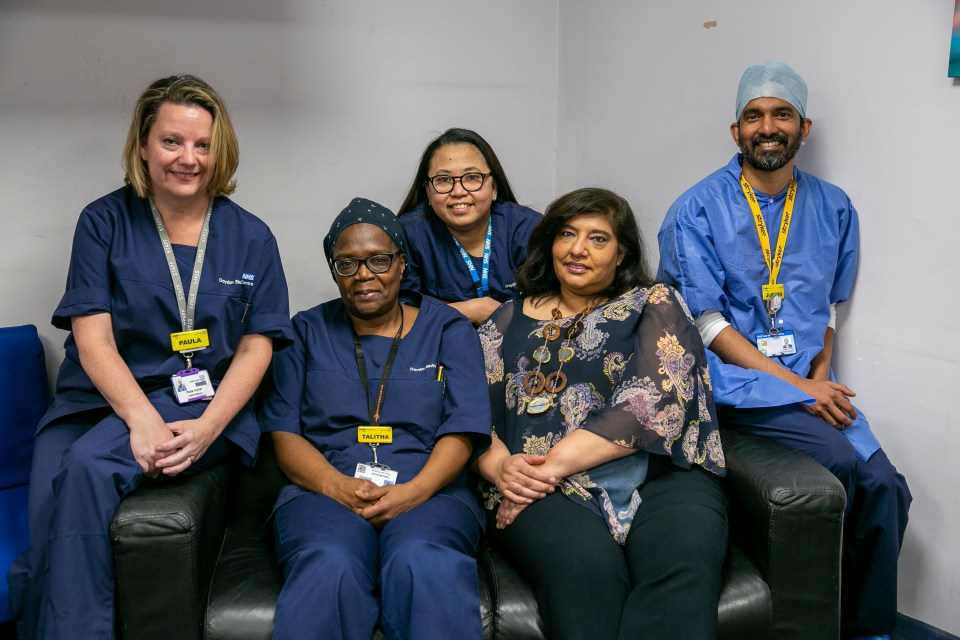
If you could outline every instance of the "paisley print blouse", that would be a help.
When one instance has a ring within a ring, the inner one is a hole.
[[[573,358],[563,364],[562,372],[567,375],[567,384],[556,395],[544,390],[533,396],[524,389],[524,378],[539,365],[531,354],[545,343],[544,328],[550,321],[532,319],[522,313],[522,299],[506,302],[478,330],[483,348],[495,432],[512,453],[546,454],[564,436],[582,427],[624,447],[635,449],[636,453],[565,478],[559,488],[566,495],[604,518],[614,538],[623,545],[640,504],[638,489],[645,480],[649,455],[669,456],[674,464],[685,469],[697,464],[716,475],[725,475],[725,467],[704,347],[683,301],[675,291],[662,284],[635,288],[601,305],[583,318],[584,329],[568,341],[566,335],[574,317],[558,321],[562,328],[560,337],[546,343],[551,358],[539,366],[545,376],[559,369],[558,349],[572,346]],[[544,413],[528,413],[529,402],[540,397],[550,405]],[[501,498],[494,487],[486,487],[486,507],[494,509]]]

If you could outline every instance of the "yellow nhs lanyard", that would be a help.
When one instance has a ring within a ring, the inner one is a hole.
[[[787,191],[781,223],[776,244],[775,252],[771,255],[769,236],[755,193],[746,178],[741,173],[740,184],[752,213],[762,253],[769,271],[769,280],[762,288],[764,301],[769,300],[772,295],[779,295],[781,299],[785,297],[783,284],[777,284],[777,279],[782,262],[797,192],[797,184],[795,179],[791,178]]]

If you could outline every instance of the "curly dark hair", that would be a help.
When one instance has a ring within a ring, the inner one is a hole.
[[[488,165],[497,190],[496,202],[518,203],[503,168],[493,149],[486,140],[474,131],[460,128],[450,128],[428,144],[421,157],[415,177],[405,198],[398,210],[398,216],[410,211],[419,205],[428,201],[425,186],[427,182],[430,162],[435,152],[442,147],[455,144],[471,144],[481,153]],[[427,206],[427,211],[432,214],[432,209]]]
[[[623,259],[616,269],[613,283],[601,295],[612,298],[638,286],[649,286],[655,282],[648,270],[642,241],[634,214],[629,204],[625,199],[609,190],[600,188],[582,188],[559,197],[548,206],[541,221],[532,232],[528,244],[526,261],[518,269],[516,275],[518,287],[524,297],[539,298],[560,294],[560,282],[553,267],[552,248],[556,237],[567,222],[578,215],[599,214],[606,217],[610,223],[620,248],[624,252]]]

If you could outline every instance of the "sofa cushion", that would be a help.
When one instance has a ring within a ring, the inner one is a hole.
[[[0,583],[0,621],[12,620],[13,616],[9,596],[9,587],[6,577],[6,572],[16,557],[20,555],[28,547],[27,526],[28,516],[27,507],[28,485],[21,486],[0,490],[0,569],[4,574]]]
[[[0,449],[0,489],[27,484],[29,480],[34,432],[48,404],[49,394],[43,348],[34,325],[0,328],[0,441],[3,445]]]

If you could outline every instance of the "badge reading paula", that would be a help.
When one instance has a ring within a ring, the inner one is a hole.
[[[202,350],[209,347],[210,343],[208,333],[206,329],[197,329],[197,330],[178,332],[170,334],[172,350],[175,352],[192,351]]]

